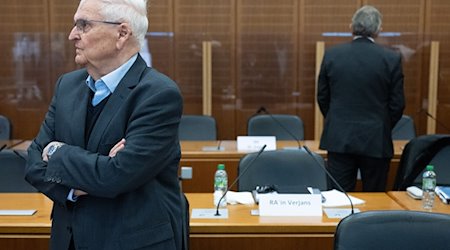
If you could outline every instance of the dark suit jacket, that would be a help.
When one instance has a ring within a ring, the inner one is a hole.
[[[319,148],[338,153],[348,153],[380,158],[392,158],[393,150],[391,131],[394,126],[401,117],[404,109],[403,74],[400,54],[396,53],[376,44],[365,38],[360,38],[348,43],[337,46],[326,51],[322,64],[318,82],[318,91],[317,98],[320,109],[325,118],[324,127]]]
[[[182,111],[182,99],[177,85],[170,79],[153,69],[147,67],[140,55],[109,99],[92,130],[89,140],[85,141],[85,122],[90,90],[85,83],[88,74],[84,68],[61,76],[58,81],[48,112],[37,136],[32,143],[28,150],[29,159],[26,171],[26,178],[29,182],[53,201],[51,247],[56,250],[67,249],[72,232],[77,249],[180,249],[181,245],[182,212],[177,174],[180,157],[180,149],[177,131]],[[67,144],[56,151],[47,164],[42,159],[41,152],[48,143],[55,140],[63,142]],[[75,203],[66,200],[71,187],[85,191],[90,195],[80,197]],[[126,138],[126,146],[113,158],[108,156],[110,149],[122,138]]]

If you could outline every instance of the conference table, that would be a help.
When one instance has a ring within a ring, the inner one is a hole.
[[[314,217],[266,217],[251,215],[251,211],[257,209],[257,205],[227,205],[229,217],[225,219],[190,219],[190,249],[227,249],[332,249],[335,229],[340,220],[329,218],[325,215]],[[48,248],[51,224],[50,217],[52,202],[41,193],[0,193],[0,210],[9,209],[35,209],[36,213],[30,216],[0,216],[0,249],[8,249],[20,250],[24,249],[43,250]],[[351,195],[364,200],[364,204],[354,206],[362,211],[375,210],[403,210],[402,206],[385,193],[351,193]],[[214,208],[212,193],[186,193],[191,209],[204,208]]]
[[[237,142],[233,140],[223,140],[221,141],[180,141],[182,153],[180,163],[180,167],[191,167],[193,171],[193,179],[182,180],[183,191],[187,193],[208,193],[213,191],[213,182],[214,174],[219,163],[224,163],[228,174],[229,183],[237,178],[238,170],[239,159],[250,152],[237,150]],[[394,141],[394,156],[392,160],[387,182],[386,191],[393,190],[393,187],[402,152],[408,141]],[[277,149],[295,149],[305,145],[314,152],[326,158],[327,152],[319,149],[319,141],[313,140],[305,140],[300,142],[294,141],[277,141]],[[23,141],[22,143],[15,145],[12,149],[21,151],[25,151],[30,144],[30,141]],[[355,191],[361,191],[361,184],[358,180],[357,186]],[[236,190],[235,186],[232,190]]]
[[[406,210],[423,211],[428,211],[422,208],[422,200],[416,200],[410,197],[406,192],[402,191],[391,191],[387,193],[387,194],[402,207],[402,208]],[[434,205],[431,211],[431,212],[438,213],[443,213],[450,214],[450,205],[443,203],[435,194],[435,200]]]

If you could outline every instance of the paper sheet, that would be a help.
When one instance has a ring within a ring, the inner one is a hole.
[[[255,203],[254,199],[251,193],[252,192],[240,192],[228,191],[226,197],[228,205],[229,204],[245,204],[250,205]]]
[[[333,207],[346,206],[350,206],[350,203],[348,199],[345,194],[337,190],[333,189],[334,190],[327,191],[323,191],[322,194],[325,197],[326,201],[321,205],[324,207]],[[366,202],[365,201],[349,195],[349,196],[352,201],[353,205],[363,204]]]

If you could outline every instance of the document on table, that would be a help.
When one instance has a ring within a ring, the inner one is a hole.
[[[322,203],[323,208],[324,207],[332,207],[347,206],[351,205],[349,200],[344,193],[334,189],[333,190],[327,191],[322,191],[321,193],[325,198],[326,199],[324,203]],[[366,202],[365,201],[349,195],[350,198],[354,206],[355,205],[363,204]]]
[[[37,212],[35,211],[37,210],[0,210],[0,216],[30,216]]]

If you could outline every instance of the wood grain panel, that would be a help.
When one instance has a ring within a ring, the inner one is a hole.
[[[427,14],[427,20],[429,20],[426,27],[426,30],[429,35],[429,41],[439,41],[439,50],[440,48],[439,60],[438,89],[437,112],[436,133],[450,133],[450,116],[448,115],[450,112],[450,13],[450,1],[442,0],[429,1],[429,11]]]
[[[47,87],[50,77],[49,40],[49,29],[48,25],[49,21],[48,4],[46,0],[16,0],[2,3],[2,8],[0,8],[0,30],[2,30],[2,38],[0,41],[0,47],[2,47],[2,55],[0,59],[0,113],[10,118],[13,128],[13,138],[31,138],[36,134],[43,114],[42,109],[47,105],[49,93]]]
[[[149,31],[146,36],[151,66],[154,67],[161,72],[169,76],[174,76],[174,64],[175,58],[174,45],[173,4],[173,0],[151,0],[149,6],[148,12],[149,26]]]
[[[297,62],[296,54],[297,50],[298,16],[298,1],[287,0],[275,1],[244,0],[237,3],[237,57],[236,61],[237,69],[237,91],[236,112],[237,116],[236,125],[238,135],[245,135],[249,117],[254,114],[259,107],[263,106],[272,113],[296,114],[296,99],[299,94],[297,88],[297,78],[296,74]]]
[[[234,70],[233,66],[234,58],[234,42],[235,22],[234,1],[230,0],[219,0],[215,1],[201,0],[179,0],[175,2],[175,41],[176,59],[175,66],[176,70],[175,75],[175,79],[181,88],[185,103],[184,114],[202,114],[202,41],[212,41],[212,114],[217,120],[219,138],[226,138],[233,137],[235,133],[234,118],[234,80],[233,82]]]

